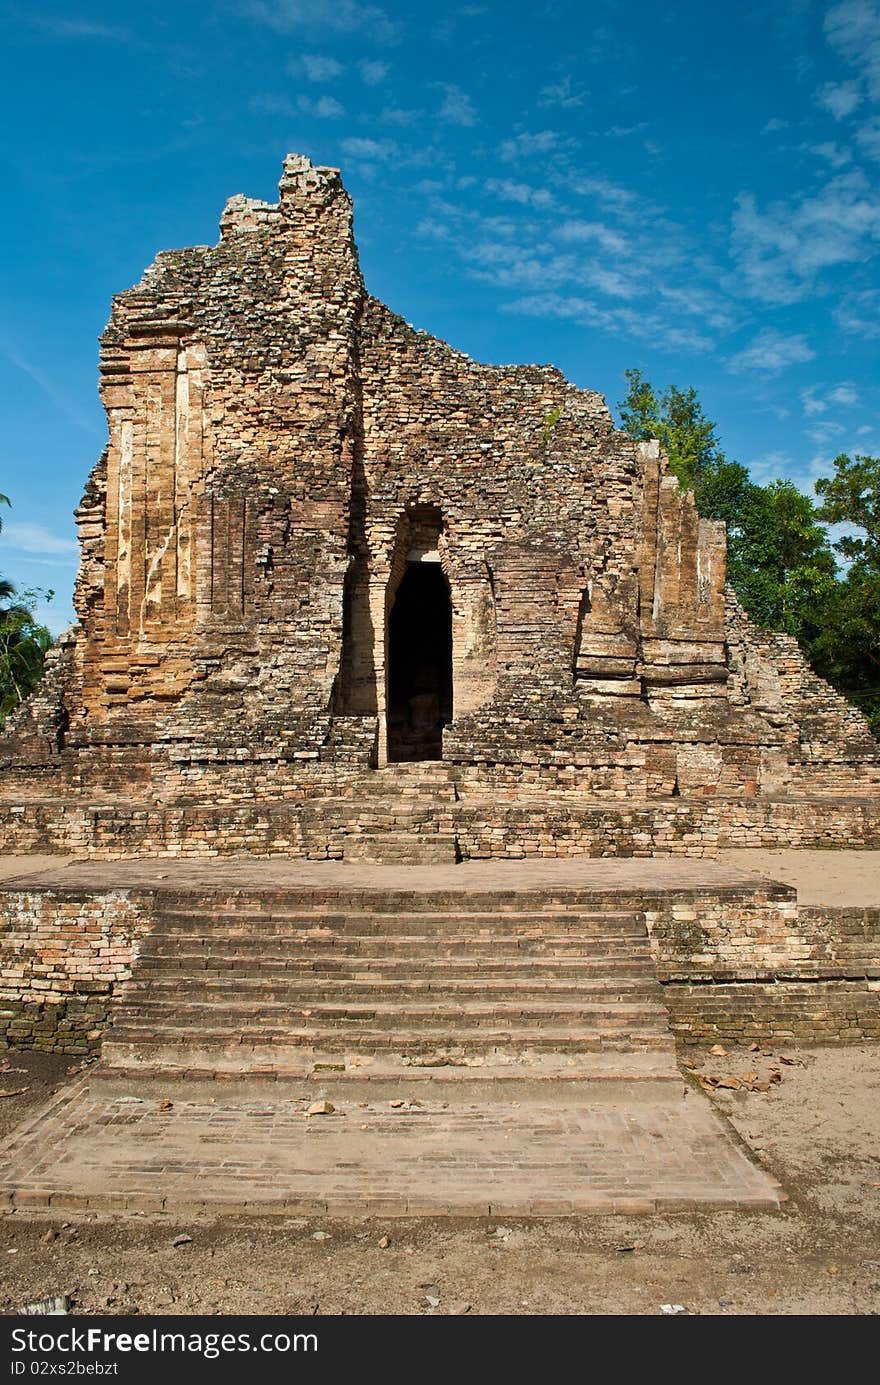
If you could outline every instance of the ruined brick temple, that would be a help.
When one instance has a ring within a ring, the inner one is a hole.
[[[601,396],[572,387],[553,367],[482,366],[408,324],[365,292],[352,237],[352,207],[337,172],[288,156],[276,205],[234,196],[223,212],[219,245],[160,254],[137,287],[118,296],[101,347],[101,392],[109,420],[109,445],[90,478],[78,515],[83,553],[75,600],[80,625],[61,642],[43,688],[0,740],[8,841],[110,854],[241,850],[313,857],[435,859],[503,855],[698,853],[729,842],[877,844],[880,753],[860,714],[809,671],[792,640],[755,629],[726,588],[724,526],[700,518],[654,443],[636,443],[616,428]]]
[[[43,685],[0,735],[0,853],[72,854],[84,864],[0,884],[0,1043],[93,1053],[115,1013],[114,1048],[124,1063],[158,1051],[172,1065],[291,1062],[363,1048],[408,1053],[434,1050],[665,1055],[665,1079],[677,1082],[666,1018],[683,1038],[880,1037],[880,909],[800,908],[794,889],[705,862],[725,846],[880,847],[880,750],[861,715],[811,672],[791,639],[756,629],[725,585],[725,529],[700,517],[654,443],[637,443],[616,428],[601,396],[572,387],[553,367],[481,366],[406,322],[365,293],[352,234],[351,205],[336,171],[287,157],[277,205],[233,196],[222,215],[219,245],[162,253],[137,287],[118,296],[101,345],[101,386],[110,434],[78,512],[83,553],[75,597],[79,624],[55,646]],[[569,862],[567,883],[505,883],[477,858],[660,857],[679,862]],[[438,872],[412,887],[354,884],[345,862],[436,864]],[[168,873],[163,857],[193,858]]]

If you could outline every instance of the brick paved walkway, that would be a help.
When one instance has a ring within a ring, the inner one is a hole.
[[[676,1082],[665,1097],[586,1099],[566,1087],[527,1095],[520,1101],[477,1099],[472,1092],[405,1090],[396,1099],[353,1085],[334,1097],[334,1114],[307,1115],[318,1094],[299,1084],[133,1082],[93,1073],[75,1084],[0,1148],[0,1196],[16,1205],[219,1212],[417,1215],[516,1215],[673,1209],[698,1204],[776,1208],[781,1195],[776,1183],[751,1163],[704,1097]]]
[[[458,865],[384,865],[226,856],[209,862],[157,859],[91,863],[55,855],[0,855],[0,882],[31,885],[44,888],[185,888],[189,887],[338,888],[445,890],[566,888],[699,888],[708,886],[754,884],[761,879],[785,882],[797,888],[800,902],[876,906],[880,900],[880,851],[724,850],[714,859],[673,857],[466,861]]]
[[[586,858],[531,860],[475,860],[457,864],[404,865],[225,856],[210,861],[161,859],[90,862],[61,857],[0,856],[0,878],[7,887],[69,888],[84,889],[143,888],[164,890],[241,888],[254,889],[357,889],[437,891],[523,890],[553,888],[597,890],[660,889],[755,884],[755,873],[716,860],[687,858]]]

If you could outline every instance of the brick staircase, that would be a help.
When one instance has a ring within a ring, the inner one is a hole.
[[[152,930],[146,938],[103,1053],[111,1065],[127,1067],[144,1062],[172,1069],[308,1071],[315,1063],[356,1063],[365,1055],[422,1065],[492,1063],[496,1058],[571,1061],[594,1055],[654,1055],[671,1058],[672,1043],[638,898],[551,890],[468,892],[467,891],[310,890],[162,892],[155,897]]]

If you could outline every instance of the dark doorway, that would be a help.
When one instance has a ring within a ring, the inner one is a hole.
[[[442,729],[452,718],[452,616],[449,586],[440,565],[432,562],[410,562],[398,588],[389,618],[387,731],[389,762],[442,759]]]

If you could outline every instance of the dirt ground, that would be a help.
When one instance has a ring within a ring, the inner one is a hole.
[[[680,1305],[690,1314],[873,1314],[880,1311],[880,1046],[681,1055],[696,1087],[700,1073],[725,1080],[757,1073],[747,1084],[770,1089],[718,1088],[710,1098],[726,1112],[739,1135],[785,1187],[790,1197],[780,1212],[692,1211],[676,1214],[495,1221],[297,1218],[264,1220],[8,1212],[0,1216],[0,1311],[7,1315],[46,1295],[69,1294],[75,1313],[556,1314],[661,1314],[663,1304]],[[0,1098],[0,1135],[6,1132],[67,1078],[68,1060],[8,1052],[0,1090],[27,1089],[21,1096]],[[178,1247],[171,1244],[181,1233],[193,1238]]]

